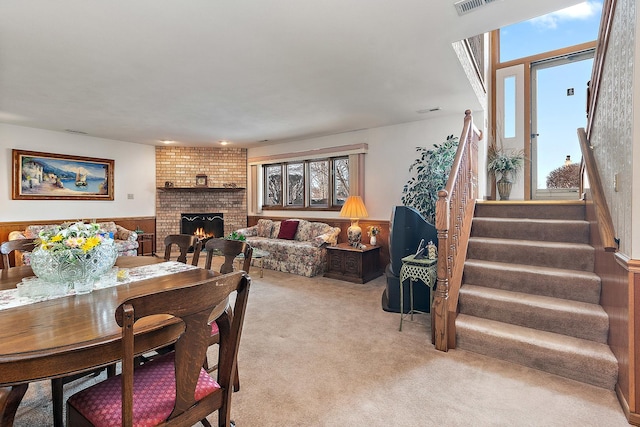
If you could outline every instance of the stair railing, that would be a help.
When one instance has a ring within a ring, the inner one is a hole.
[[[604,249],[608,252],[614,252],[618,250],[618,246],[615,237],[615,231],[612,219],[605,196],[604,190],[598,170],[596,161],[590,144],[587,138],[586,132],[584,128],[579,128],[578,131],[579,144],[582,152],[582,162],[588,178],[595,211],[597,219],[597,224]]]
[[[603,5],[602,14],[592,72],[591,80],[588,85],[587,94],[587,120],[586,131],[583,127],[578,129],[579,144],[582,154],[580,181],[580,193],[584,195],[584,180],[585,172],[589,183],[597,220],[597,224],[605,251],[614,252],[618,250],[618,244],[615,238],[615,230],[598,170],[597,164],[590,141],[592,128],[597,108],[604,64],[610,38],[613,19],[617,4],[617,0],[605,0]]]
[[[432,322],[432,341],[437,350],[446,351],[455,345],[455,330],[454,323],[462,277],[462,272],[466,253],[477,192],[478,173],[477,166],[478,141],[482,139],[482,133],[475,127],[470,110],[466,110],[463,128],[454,162],[445,188],[439,191],[436,206],[436,226],[438,238],[437,285],[431,310]]]

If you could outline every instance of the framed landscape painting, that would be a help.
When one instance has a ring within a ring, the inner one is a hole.
[[[13,149],[13,184],[12,199],[17,200],[24,199],[31,200],[35,199],[44,200],[60,199],[73,200],[114,200],[113,182],[114,174],[114,160],[17,150]]]

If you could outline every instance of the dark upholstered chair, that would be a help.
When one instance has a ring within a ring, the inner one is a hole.
[[[127,299],[116,309],[116,320],[122,328],[122,375],[108,379],[73,395],[67,402],[67,421],[70,426],[88,425],[103,426],[174,425],[189,426],[200,420],[205,426],[209,425],[206,416],[218,410],[219,426],[229,426],[231,397],[235,363],[246,309],[250,280],[244,272],[236,272],[225,275],[220,275],[200,284],[150,293]],[[148,362],[135,369],[133,324],[141,318],[161,314],[169,314],[183,321],[186,326],[184,331],[175,344],[175,351]],[[231,320],[226,309],[219,318],[222,352],[216,381],[201,367],[206,354],[210,331],[209,318],[214,308],[229,301],[229,294],[237,292],[233,309],[234,314]],[[173,395],[175,389],[175,399],[165,397]]]
[[[220,238],[211,238],[205,245],[206,256],[205,269],[211,269],[212,265],[212,260],[214,255],[224,256],[224,261],[220,268],[220,273],[224,274],[232,272],[234,268],[233,264],[237,256],[243,253],[243,270],[248,273],[250,268],[253,249],[248,243],[239,241]],[[220,336],[218,332],[218,326],[215,321],[211,323],[211,335],[209,345],[215,345],[219,344]],[[208,360],[205,358],[205,369],[210,373],[217,369],[217,365],[209,365]],[[236,363],[236,371],[234,385],[234,391],[238,391],[240,387],[237,367]]]
[[[166,236],[164,240],[165,248],[165,252],[164,259],[168,261],[171,260],[171,256],[174,244],[180,251],[180,253],[177,259],[178,262],[187,263],[187,255],[189,250],[193,249],[191,264],[195,266],[198,266],[199,256],[203,245],[197,236],[185,234],[175,234]]]
[[[103,369],[98,369],[88,373],[81,373],[69,376],[53,379],[51,381],[52,404],[53,410],[53,423],[54,427],[63,427],[63,406],[64,402],[63,387],[66,384],[88,375],[98,375]],[[11,253],[15,251],[32,252],[37,244],[37,239],[26,239],[11,240],[0,244],[0,252],[2,256],[4,268],[10,268],[10,263],[9,258]],[[115,375],[115,365],[111,365],[106,368],[109,376]]]

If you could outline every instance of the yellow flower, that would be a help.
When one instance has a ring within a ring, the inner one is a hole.
[[[56,243],[54,242],[59,242],[63,240],[63,237],[60,235],[58,234],[54,236],[50,239],[50,241]]]
[[[81,248],[84,252],[88,252],[89,251],[95,247],[100,244],[101,240],[100,237],[96,236],[92,236],[92,237],[87,238],[84,243],[80,246]]]

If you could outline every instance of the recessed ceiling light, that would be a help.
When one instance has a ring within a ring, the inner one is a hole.
[[[416,112],[420,114],[425,114],[431,112],[439,111],[440,109],[440,107],[435,107],[433,108],[417,110]]]
[[[65,133],[66,132],[74,134],[88,135],[88,133],[83,131],[76,130],[70,129],[65,129]]]
[[[171,140],[161,140],[162,143],[167,144],[171,144],[176,142],[172,140]]]
[[[225,146],[229,144],[229,142],[225,140],[221,140],[220,142],[219,140],[220,145],[221,145]]]

